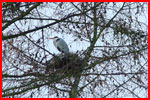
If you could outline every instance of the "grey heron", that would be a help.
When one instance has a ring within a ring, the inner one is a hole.
[[[67,44],[66,43],[63,39],[56,36],[52,38],[47,38],[49,39],[53,39],[53,43],[56,48],[61,52],[67,54],[69,53],[69,49]]]

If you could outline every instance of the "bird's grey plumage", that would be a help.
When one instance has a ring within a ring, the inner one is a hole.
[[[63,39],[57,37],[53,37],[55,38],[53,41],[53,42],[55,46],[60,52],[65,53],[69,53],[69,49],[66,43]]]

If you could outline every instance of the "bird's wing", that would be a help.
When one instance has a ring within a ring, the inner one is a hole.
[[[59,43],[57,44],[62,51],[66,53],[70,52],[69,51],[69,49],[66,43],[63,39],[61,39],[57,42]]]

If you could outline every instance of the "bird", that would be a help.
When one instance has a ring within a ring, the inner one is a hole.
[[[58,50],[59,51],[62,53],[67,54],[69,54],[69,50],[68,46],[64,40],[63,39],[56,36],[52,38],[47,38],[49,39],[53,39],[53,43],[54,45]]]

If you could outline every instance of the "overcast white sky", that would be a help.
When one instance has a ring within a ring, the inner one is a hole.
[[[55,33],[51,32],[49,28],[47,28],[43,30],[47,30],[48,34],[48,36],[44,38],[57,36],[59,37],[65,40],[65,41],[68,45],[70,52],[73,52],[74,53],[78,51],[85,50],[90,44],[87,42],[83,40],[84,41],[81,41],[77,39],[78,40],[76,41],[73,40],[76,39],[72,34],[64,34],[66,35],[59,33]],[[49,40],[51,39],[47,40],[47,38],[45,41],[46,49],[50,51],[52,53],[56,54],[60,54],[60,53],[55,47],[53,44],[53,40]],[[39,26],[39,23],[36,21],[32,21],[32,22],[25,24],[27,25],[22,25],[22,24],[18,22],[17,25],[24,30],[26,30],[30,24],[31,23],[32,23],[32,27],[29,28],[31,28],[37,26]],[[45,16],[52,16],[53,13],[52,12],[54,11],[49,8],[46,8],[46,7],[40,10],[42,11],[42,13],[47,15]],[[143,17],[139,16],[138,18],[140,21],[148,25],[148,10],[146,10],[146,15],[142,16]],[[42,34],[34,34],[32,38],[32,39],[37,40],[40,38],[38,37]],[[140,94],[141,97],[145,96],[145,92],[144,92],[137,90],[137,93],[135,94]],[[112,40],[111,35],[112,34],[108,34],[107,39],[111,41]],[[104,46],[102,45],[104,44],[99,42],[101,42],[100,38],[96,45]],[[112,17],[113,13],[113,11],[112,13],[111,10],[109,15],[111,15],[106,17],[108,18]],[[43,21],[43,25],[44,24],[50,23],[50,21]],[[121,80],[119,81],[122,81],[126,79],[121,79],[122,76],[121,76],[117,78]],[[85,96],[88,97],[92,97],[89,95]],[[96,91],[100,91],[100,92],[102,91],[98,90]],[[122,5],[122,3],[119,4]],[[8,30],[10,29],[9,27]],[[45,92],[47,91],[42,91]],[[144,61],[143,63],[145,63]],[[53,95],[52,96],[53,98]]]

